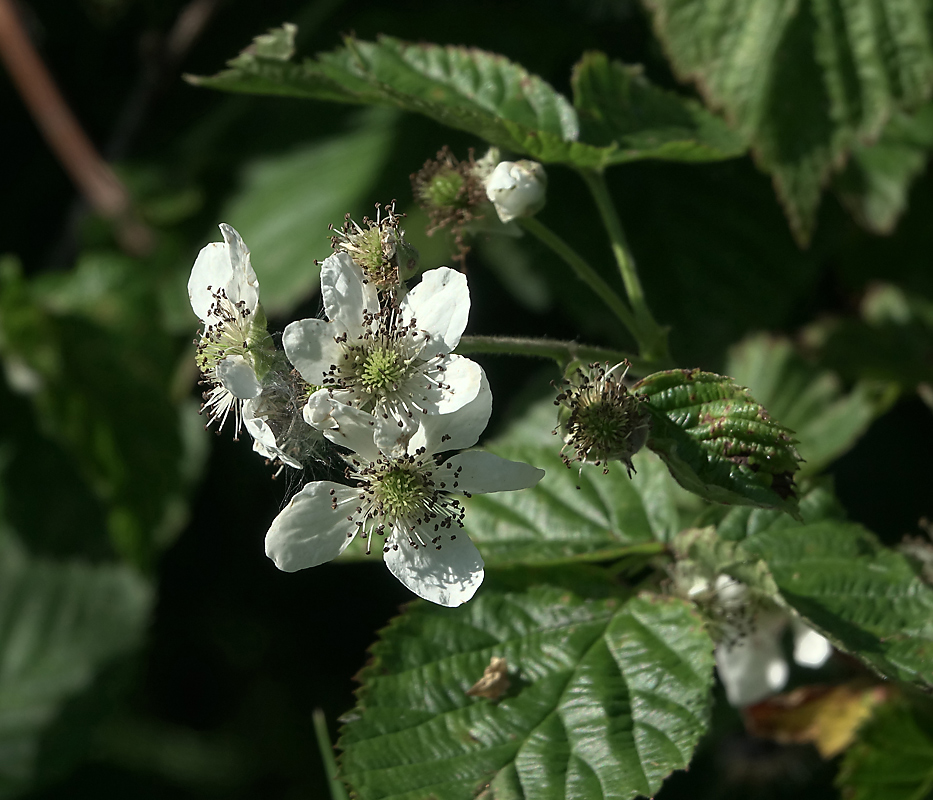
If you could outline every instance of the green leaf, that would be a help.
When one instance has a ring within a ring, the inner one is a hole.
[[[895,701],[877,708],[872,719],[861,728],[856,741],[845,754],[837,779],[837,786],[848,800],[928,800],[933,790],[933,720],[921,718],[919,711],[912,711],[905,702]]]
[[[315,142],[290,152],[261,158],[247,164],[241,174],[240,187],[227,203],[219,217],[239,231],[252,252],[253,263],[260,281],[263,307],[269,317],[285,315],[319,288],[319,270],[314,259],[324,259],[330,252],[331,224],[340,227],[347,212],[359,219],[364,215],[374,216],[374,208],[360,203],[388,160],[395,134],[396,114],[383,110],[374,110],[360,116],[355,128],[333,139]],[[210,237],[218,238],[216,228]]]
[[[798,450],[802,459],[801,474],[818,473],[851,448],[874,420],[890,408],[899,393],[893,385],[861,381],[848,393],[844,395],[838,375],[809,363],[799,356],[789,340],[761,334],[750,338],[730,350],[726,371],[737,383],[747,386],[753,394],[772,414],[795,432]]]
[[[633,392],[647,398],[644,408],[651,415],[652,426],[647,445],[662,458],[678,482],[688,490],[714,502],[782,509],[796,517],[798,513],[794,482],[799,457],[789,430],[771,420],[766,410],[752,398],[747,390],[726,377],[696,370],[672,370],[649,375],[633,386]]]
[[[465,530],[480,549],[488,566],[515,564],[546,564],[575,560],[598,561],[658,551],[657,542],[667,541],[677,530],[676,510],[670,495],[670,481],[662,464],[650,454],[639,454],[634,460],[638,481],[629,479],[622,464],[613,465],[605,476],[601,467],[568,468],[560,459],[558,442],[555,438],[551,447],[515,446],[493,446],[486,448],[503,457],[532,464],[545,470],[546,475],[536,487],[516,492],[504,492],[474,496],[466,501]]]
[[[98,670],[111,659],[140,646],[153,601],[150,587],[138,574],[123,566],[92,566],[77,562],[51,562],[27,557],[9,533],[0,531],[0,796],[8,796],[30,785],[39,775],[37,771],[44,733],[68,698],[89,687]]]
[[[750,140],[758,164],[771,174],[798,241],[806,242],[812,233],[823,186],[857,143],[878,138],[887,120],[898,110],[910,110],[928,99],[933,85],[933,19],[924,0],[743,0],[727,3],[710,3],[703,0],[646,0],[656,30],[680,78],[694,81],[710,106],[723,111],[739,132]]]
[[[711,640],[690,606],[674,598],[639,597],[622,604],[616,599],[588,602],[563,591],[541,588],[520,595],[484,592],[468,604],[453,611],[418,602],[390,624],[372,650],[372,661],[361,673],[356,708],[347,715],[339,743],[343,776],[361,800],[433,798],[440,800],[471,800],[485,790],[484,797],[594,800],[655,794],[667,773],[687,766],[696,743],[707,727],[713,661]],[[496,701],[465,695],[494,657],[506,659],[510,688]]]
[[[765,562],[784,600],[839,648],[858,657],[883,675],[933,687],[933,589],[922,581],[907,558],[882,546],[872,534],[860,526],[839,521],[827,521],[810,525],[763,530],[744,540],[740,546],[744,552]]]
[[[274,46],[252,46],[228,63],[230,68],[212,77],[187,77],[195,85],[229,91],[279,95],[339,102],[390,106],[425,115],[442,124],[468,132],[508,151],[528,155],[538,160],[592,168],[644,158],[661,158],[690,161],[729,158],[743,152],[742,143],[722,122],[697,107],[651,87],[642,78],[633,89],[624,72],[599,85],[600,69],[582,66],[582,105],[591,116],[610,113],[609,123],[594,122],[600,142],[581,142],[578,115],[567,99],[539,77],[499,55],[468,48],[406,43],[384,35],[375,43],[347,37],[344,47],[298,64],[289,60],[294,28],[274,31],[263,37]]]
[[[186,513],[186,495],[206,455],[204,424],[191,424],[194,408],[172,396],[171,380],[177,366],[177,345],[162,331],[151,282],[155,276],[123,255],[87,252],[71,272],[26,282],[14,261],[4,264],[0,273],[0,351],[5,359],[21,363],[31,383],[26,390],[43,433],[69,453],[87,488],[106,512],[108,532],[115,550],[141,567],[151,567],[157,551],[168,544],[180,529]]]
[[[632,66],[609,60],[604,53],[590,52],[575,66],[572,78],[574,104],[580,116],[581,136],[585,141],[598,145],[618,147],[619,152],[613,154],[613,163],[642,158],[653,158],[682,161],[705,161],[740,155],[746,150],[743,141],[718,118],[703,108],[700,104],[654,86],[647,81],[640,66]]]
[[[834,189],[843,203],[863,226],[875,233],[886,234],[893,232],[899,218],[907,208],[909,190],[914,180],[923,172],[933,140],[933,104],[928,103],[911,114],[900,112],[894,114],[877,141],[869,144],[857,144],[845,169],[834,181]]]

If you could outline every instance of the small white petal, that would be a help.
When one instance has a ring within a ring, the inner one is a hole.
[[[477,363],[463,356],[452,355],[442,360],[441,364],[444,368],[439,376],[444,388],[434,385],[426,385],[421,396],[421,406],[430,415],[448,414],[459,409],[474,399],[479,392],[482,384],[483,370]]]
[[[813,668],[820,668],[831,656],[833,648],[828,639],[817,632],[798,619],[794,619],[792,624],[794,639],[794,659],[797,664]]]
[[[221,223],[220,228],[226,242],[208,244],[199,253],[188,281],[188,293],[192,308],[202,322],[212,323],[217,321],[210,312],[215,303],[215,293],[222,290],[232,304],[242,302],[249,312],[254,312],[258,304],[259,286],[257,277],[250,263],[249,251],[236,231],[228,225]]]
[[[256,416],[256,405],[258,401],[250,398],[243,406],[242,417],[244,426],[253,439],[253,450],[265,458],[271,460],[279,459],[283,463],[296,469],[302,469],[300,462],[285,453],[277,444],[274,433],[264,418]]]
[[[348,448],[370,462],[378,460],[380,453],[375,440],[376,430],[384,425],[385,421],[357,408],[342,404],[329,397],[328,390],[322,389],[312,395],[306,405],[305,420],[319,428],[330,441]],[[316,420],[316,424],[309,421]]]
[[[376,314],[379,308],[378,293],[372,283],[364,282],[362,270],[353,260],[348,253],[340,252],[328,257],[321,265],[321,283],[324,306],[328,319],[338,323],[350,333],[350,338],[354,340],[361,330],[364,312]]]
[[[237,231],[226,223],[221,223],[219,227],[227,246],[227,252],[233,274],[226,288],[228,298],[234,303],[242,302],[251,313],[255,311],[259,300],[259,286],[257,277],[251,265],[250,258],[250,252]]]
[[[211,243],[201,249],[194,264],[188,283],[188,294],[193,311],[204,323],[212,319],[210,311],[215,302],[213,292],[226,286],[231,279],[232,271],[227,248],[224,243]]]
[[[244,400],[256,397],[261,393],[262,387],[251,364],[241,355],[232,355],[223,359],[216,365],[216,375],[221,384],[236,398]]]
[[[783,688],[788,678],[789,669],[781,648],[780,637],[787,619],[782,613],[774,614],[759,614],[755,629],[750,635],[741,636],[733,643],[722,643],[716,647],[715,657],[719,677],[725,687],[728,701],[734,706],[742,707],[759,701]]]
[[[345,331],[336,324],[317,319],[304,319],[288,324],[283,333],[282,341],[286,356],[305,381],[316,386],[322,385],[325,373],[341,358],[341,347],[334,341],[334,337],[341,334]]]
[[[348,520],[347,502],[357,498],[358,490],[335,483],[323,481],[308,483],[275,518],[265,538],[265,551],[280,570],[291,572],[315,566],[332,560],[346,549],[356,531],[356,525]],[[336,500],[337,508],[332,508]]]
[[[422,353],[426,356],[442,352],[449,354],[456,348],[467,323],[470,307],[470,297],[466,277],[462,274],[445,266],[425,272],[420,283],[409,292],[401,304],[401,319],[406,324],[414,318],[417,328],[431,336]]]
[[[491,453],[477,450],[464,452],[446,459],[436,472],[435,481],[447,483],[447,490],[473,494],[520,490],[536,485],[545,475],[544,470],[522,462],[516,462],[505,459]],[[455,473],[459,468],[461,472],[454,478]],[[458,485],[453,489],[454,479]]]
[[[480,387],[475,398],[454,412],[442,415],[421,415],[419,429],[412,435],[407,452],[412,453],[423,446],[428,454],[468,448],[475,444],[486,427],[492,410],[492,397],[487,378],[481,368]]]
[[[398,541],[398,549],[393,549],[391,545],[385,555],[385,562],[391,572],[409,589],[421,598],[445,607],[456,607],[471,599],[483,581],[484,573],[484,562],[477,549],[466,534],[461,533],[452,540],[446,534],[442,538],[440,551],[431,545],[415,548],[406,541]],[[426,532],[421,535],[428,540],[437,534]]]

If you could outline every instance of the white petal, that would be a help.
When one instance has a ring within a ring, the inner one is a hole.
[[[726,690],[727,698],[731,705],[741,707],[757,702],[782,689],[788,680],[789,668],[781,648],[780,637],[786,619],[783,614],[759,614],[754,632],[739,637],[734,643],[723,642],[717,646],[715,654],[718,674]]]
[[[316,386],[321,386],[325,374],[342,356],[341,347],[335,342],[334,337],[341,335],[345,330],[338,325],[317,319],[304,319],[288,324],[283,333],[282,341],[286,356],[305,381]]]
[[[231,279],[226,288],[228,298],[234,303],[243,302],[250,312],[255,311],[259,300],[259,283],[250,261],[250,252],[237,231],[226,223],[221,223],[219,227],[228,249],[228,257],[232,270]]]
[[[233,355],[225,358],[219,362],[215,368],[215,374],[222,385],[237,398],[245,400],[256,397],[261,393],[262,387],[251,364],[242,355]]]
[[[330,482],[323,481],[308,483],[275,518],[265,538],[265,551],[280,570],[291,572],[319,565],[335,558],[347,547],[356,531],[356,525],[347,519],[349,506],[346,501],[353,502],[358,494],[358,490]],[[335,500],[338,508],[332,508]]]
[[[296,469],[302,469],[300,462],[285,453],[277,444],[274,433],[264,418],[256,416],[256,399],[249,399],[243,406],[242,418],[244,426],[253,439],[253,450],[265,458],[271,460],[279,459],[283,463]]]
[[[367,412],[335,401],[328,396],[327,390],[320,390],[309,399],[306,409],[313,406],[314,411],[304,416],[307,422],[310,416],[319,421],[316,425],[330,441],[348,448],[370,462],[375,461],[380,457],[380,452],[375,442],[376,431],[383,426],[384,421]],[[329,402],[330,406],[329,413],[325,411]]]
[[[452,355],[443,359],[441,364],[445,369],[437,375],[444,388],[432,384],[424,387],[420,395],[420,403],[426,412],[432,415],[447,414],[457,410],[475,398],[480,390],[482,383],[483,369],[475,362],[460,355]]]
[[[398,541],[398,549],[393,549],[391,545],[385,555],[385,562],[389,569],[404,585],[421,598],[446,607],[456,607],[469,600],[481,585],[484,575],[484,562],[476,547],[465,533],[460,533],[452,541],[448,535],[443,536],[440,550],[431,545],[415,548],[405,540]],[[422,535],[428,540],[437,534],[427,532]]]
[[[473,494],[520,490],[536,485],[545,474],[544,470],[522,462],[511,461],[488,452],[476,450],[458,454],[445,460],[435,473],[435,482],[444,482],[448,491]],[[460,469],[459,475],[454,474]]]
[[[451,353],[456,347],[466,326],[470,308],[470,298],[466,277],[462,274],[445,266],[425,272],[420,283],[409,292],[401,304],[402,323],[407,323],[414,319],[417,328],[431,337],[423,352],[425,356],[440,353]]]
[[[211,243],[201,249],[193,266],[188,283],[188,293],[192,309],[202,321],[207,322],[211,320],[210,310],[215,301],[213,292],[219,289],[225,289],[232,276],[232,269],[226,244],[222,243]]]
[[[492,410],[492,397],[487,378],[481,369],[480,387],[475,398],[464,406],[451,413],[440,415],[421,415],[419,427],[409,442],[408,452],[413,453],[422,446],[428,454],[463,449],[475,444],[486,427]]]
[[[377,313],[379,308],[377,291],[372,283],[364,282],[362,270],[347,253],[341,252],[330,256],[322,263],[321,270],[322,295],[327,318],[338,323],[350,333],[350,338],[354,340],[361,330],[364,312]]]
[[[833,648],[829,641],[823,636],[798,619],[794,619],[792,624],[794,639],[794,660],[798,665],[816,668],[821,667],[831,656]]]

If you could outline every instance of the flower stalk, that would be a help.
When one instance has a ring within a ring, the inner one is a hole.
[[[628,247],[622,226],[607,186],[603,173],[598,171],[581,169],[579,172],[591,193],[610,239],[612,251],[617,263],[634,316],[633,324],[630,329],[638,342],[642,357],[658,365],[670,366],[671,359],[667,339],[667,330],[657,323],[648,306],[634,260]]]

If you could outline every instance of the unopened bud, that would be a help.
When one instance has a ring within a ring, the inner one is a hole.
[[[546,196],[547,178],[543,166],[539,163],[527,160],[515,162],[500,162],[485,181],[485,188],[488,199],[492,202],[501,221],[505,223],[521,217],[532,216],[543,208]]]

